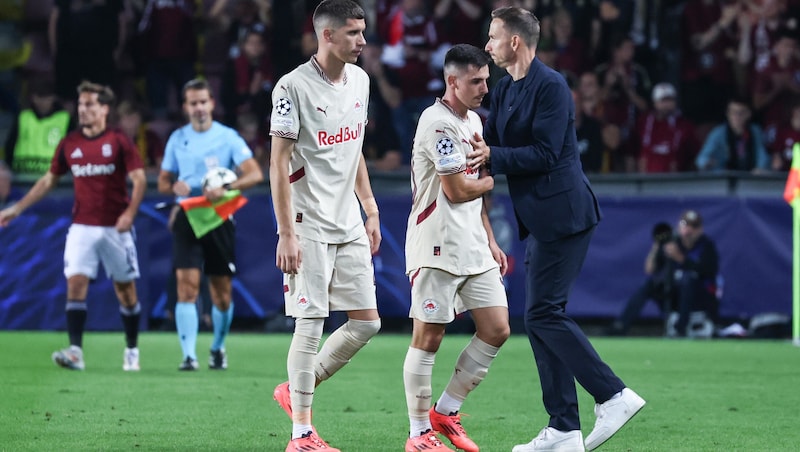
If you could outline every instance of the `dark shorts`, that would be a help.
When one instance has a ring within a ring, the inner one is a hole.
[[[211,231],[199,239],[195,235],[184,212],[181,208],[177,213],[173,226],[173,246],[174,266],[178,269],[195,268],[202,269],[205,274],[219,276],[231,276],[236,273],[235,260],[235,227],[232,220],[225,221],[222,225]]]

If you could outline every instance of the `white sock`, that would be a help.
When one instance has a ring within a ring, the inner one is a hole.
[[[458,357],[454,372],[445,390],[436,405],[437,411],[442,414],[448,414],[459,411],[468,394],[477,387],[485,377],[492,362],[500,349],[484,342],[474,335]]]
[[[450,415],[459,411],[463,401],[457,400],[451,397],[445,390],[435,405],[435,409],[438,413],[446,415]]]
[[[381,324],[380,320],[360,320],[350,319],[330,335],[322,347],[317,356],[314,367],[316,378],[322,381],[326,380],[347,364],[350,360],[379,330]]]
[[[435,353],[409,347],[403,366],[403,374],[410,427],[410,437],[415,437],[430,429],[431,425],[429,417],[432,390],[431,389],[432,372],[435,359]]]
[[[410,419],[410,426],[409,437],[413,438],[422,435],[425,431],[433,430],[429,418],[425,420],[418,420]]]
[[[312,431],[312,426],[304,424],[297,424],[293,424],[292,439],[300,438],[305,435]]]
[[[319,345],[324,319],[297,319],[295,323],[295,331],[289,349],[287,360],[287,368],[291,390],[290,397],[293,410],[293,419],[310,422],[310,415],[316,381],[314,373],[314,363]]]

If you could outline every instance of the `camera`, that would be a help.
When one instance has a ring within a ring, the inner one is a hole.
[[[660,245],[667,243],[672,240],[673,236],[673,230],[671,225],[665,222],[659,222],[653,226],[652,233],[653,240]]]

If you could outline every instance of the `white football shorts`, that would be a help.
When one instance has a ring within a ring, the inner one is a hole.
[[[436,268],[422,267],[411,272],[409,278],[411,285],[411,307],[408,316],[426,323],[445,324],[452,322],[457,314],[470,310],[488,307],[507,307],[508,303],[502,276],[498,267],[494,268],[483,273],[474,275],[458,276]]]
[[[314,241],[303,237],[298,237],[302,253],[302,262],[297,275],[284,274],[284,294],[286,315],[298,318],[328,318],[330,311],[347,311],[371,309],[377,309],[374,272],[368,237],[364,234],[359,238],[346,244],[331,244]]]
[[[95,226],[79,224],[72,224],[68,231],[64,253],[64,275],[68,278],[75,275],[84,275],[92,279],[96,279],[100,262],[102,262],[106,273],[114,282],[126,282],[136,279],[140,276],[136,249],[132,231],[119,233],[113,226]]]

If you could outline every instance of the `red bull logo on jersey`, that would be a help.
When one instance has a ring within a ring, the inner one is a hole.
[[[112,175],[115,171],[115,164],[111,163],[112,164],[86,164],[82,165],[74,164],[71,167],[71,171],[74,177],[80,177],[104,175]]]
[[[306,296],[302,294],[300,294],[297,298],[297,303],[296,301],[297,308],[301,310],[305,310],[310,306],[310,302]]]
[[[363,123],[358,123],[355,129],[350,127],[351,126],[341,127],[337,132],[331,133],[323,130],[318,132],[318,143],[321,145],[325,145],[330,146],[356,140],[362,137],[363,127]]]
[[[422,303],[422,308],[425,313],[430,315],[431,314],[436,313],[439,309],[439,303],[432,299],[427,299]]]

